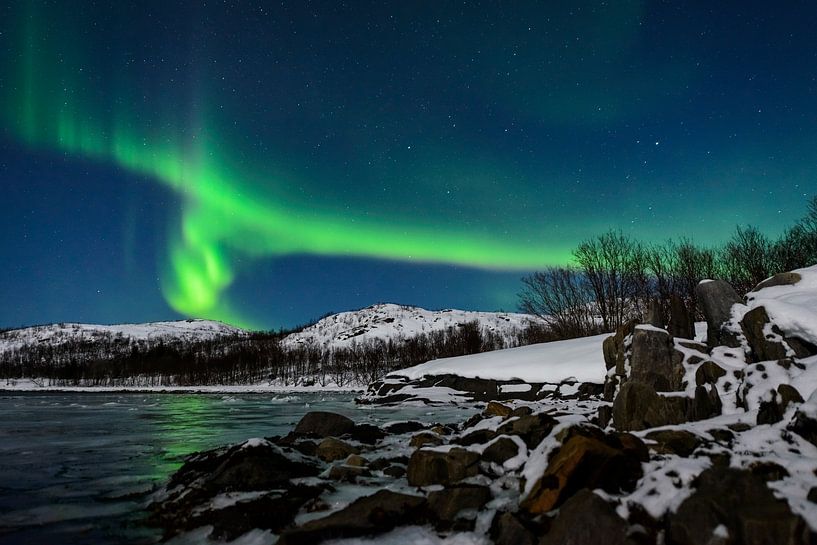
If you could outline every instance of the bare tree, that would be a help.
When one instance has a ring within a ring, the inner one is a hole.
[[[578,269],[567,267],[551,267],[522,278],[523,290],[519,293],[521,311],[542,317],[556,338],[571,338],[589,335],[595,333],[597,328],[593,318],[593,292],[588,282]]]

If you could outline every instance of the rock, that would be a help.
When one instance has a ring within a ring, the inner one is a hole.
[[[794,352],[796,357],[801,359],[815,355],[817,355],[817,346],[802,339],[797,337],[792,337],[786,336],[785,338],[786,342]]]
[[[772,330],[776,330],[777,336],[769,335],[766,330],[770,327],[770,319],[765,308],[762,305],[747,312],[741,321],[741,327],[756,361],[778,360],[786,358],[787,354],[787,347],[779,340],[782,336],[776,326],[771,326]]]
[[[600,405],[598,409],[598,425],[602,428],[606,428],[609,424],[612,419],[612,405]]]
[[[667,331],[649,326],[640,325],[635,327],[632,339],[630,362],[630,380],[642,382],[651,386],[657,391],[680,391],[685,370],[679,359],[674,357],[675,350],[673,340]]]
[[[813,503],[817,503],[817,486],[815,486],[810,489],[807,495],[807,500]]]
[[[218,509],[206,507],[200,507],[187,512],[154,513],[152,521],[164,527],[166,531],[165,538],[203,526],[212,526],[211,539],[222,541],[232,541],[249,531],[256,529],[267,530],[277,533],[290,525],[301,508],[316,500],[319,495],[324,491],[323,487],[300,486],[291,487],[284,493],[270,493]]]
[[[612,435],[607,435],[605,440],[615,448],[619,448],[632,457],[643,463],[649,461],[649,450],[643,441],[633,434],[627,433],[619,433]]]
[[[802,279],[801,275],[795,272],[782,272],[784,273],[779,273],[759,283],[751,290],[750,294],[765,288],[777,286],[794,285]]]
[[[544,438],[548,436],[557,422],[552,416],[541,413],[521,416],[514,420],[503,423],[497,430],[497,435],[515,435],[520,437],[529,448],[534,448],[539,445]]]
[[[329,479],[337,481],[355,483],[359,477],[367,477],[371,475],[369,471],[365,467],[345,465],[332,465],[328,474]]]
[[[705,420],[721,414],[722,408],[722,403],[716,388],[711,384],[708,392],[705,386],[697,386],[695,390],[694,397],[688,407],[688,420],[693,421]]]
[[[510,417],[519,417],[531,415],[533,411],[529,406],[521,406],[516,408],[511,412]]]
[[[614,368],[616,365],[616,355],[617,351],[615,334],[605,338],[602,345],[603,355],[606,367],[608,370]]]
[[[302,459],[299,454],[290,452],[263,439],[253,439],[244,443],[195,454],[189,457],[179,470],[171,476],[162,500],[151,505],[155,520],[171,534],[200,525],[211,524],[220,532],[219,527],[232,536],[232,528],[239,532],[244,526],[241,520],[255,520],[256,508],[276,506],[280,509],[280,516],[272,517],[264,528],[282,527],[288,523],[303,503],[323,492],[323,487],[292,487],[289,482],[290,478],[317,476],[320,471],[318,467]],[[265,496],[252,506],[248,506],[246,515],[231,510],[218,513],[195,509],[218,494],[233,492],[254,492],[283,489],[292,490],[290,497]]]
[[[719,378],[726,375],[726,371],[714,362],[707,360],[702,363],[697,369],[695,375],[696,385],[701,386],[705,384],[716,384]]]
[[[407,479],[410,486],[425,486],[437,484],[450,485],[468,477],[475,476],[478,472],[479,454],[460,448],[453,448],[447,452],[439,452],[421,449],[415,451],[409,461],[407,471]]]
[[[479,510],[493,497],[487,486],[468,484],[463,484],[430,492],[428,496],[428,502],[430,513],[438,519],[444,521],[453,521],[458,513],[464,510]]]
[[[760,402],[757,418],[757,425],[770,425],[779,422],[783,419],[783,412],[780,406],[777,402],[775,393],[772,400],[764,400]]]
[[[493,519],[490,531],[490,537],[495,545],[536,545],[538,541],[533,531],[526,527],[515,514],[507,512],[497,512]]]
[[[626,354],[625,345],[627,338],[631,336],[638,324],[638,320],[630,320],[619,327],[613,337],[614,338],[615,358],[615,373],[618,375],[626,375]]]
[[[790,403],[802,403],[805,401],[796,388],[788,384],[780,384],[777,390],[780,395],[780,402],[782,410],[785,411]]]
[[[585,400],[593,398],[597,398],[603,395],[604,389],[604,385],[600,383],[588,382],[584,382],[579,385],[578,390],[578,396],[580,400]]]
[[[805,528],[802,520],[793,514],[786,502],[775,498],[762,479],[748,471],[722,467],[714,467],[704,471],[696,480],[697,488],[679,507],[675,513],[669,515],[668,542],[679,545],[694,545],[711,543],[717,527],[723,525],[728,533],[728,539],[720,543],[754,545],[797,545],[806,543],[804,538]]]
[[[629,525],[616,512],[613,506],[588,489],[581,489],[562,506],[553,522],[549,531],[540,541],[540,545],[636,545],[627,538]]]
[[[318,444],[316,451],[316,456],[326,462],[330,462],[346,458],[352,454],[359,454],[359,449],[332,437],[327,437]]]
[[[817,447],[817,419],[814,415],[808,414],[801,409],[796,412],[794,418],[787,428],[791,431],[799,435]],[[813,394],[809,400],[811,402],[817,394]]]
[[[337,437],[350,432],[355,428],[354,422],[347,417],[339,414],[329,412],[317,411],[306,413],[293,430],[293,434],[303,436],[311,436],[323,438],[332,436]]]
[[[701,439],[696,435],[690,432],[683,430],[661,430],[648,433],[646,438],[656,442],[658,444],[652,447],[656,452],[664,454],[676,454],[683,457],[689,457],[692,452],[701,444]]]
[[[283,532],[278,541],[277,545],[313,545],[327,540],[363,536],[375,535],[387,532],[398,526],[409,524],[422,524],[428,519],[426,498],[407,495],[385,490],[381,490],[372,495],[357,499],[347,507],[326,517],[312,520],[297,528]]]
[[[694,318],[687,308],[682,299],[673,293],[670,299],[670,317],[667,329],[672,337],[688,339],[695,339]]]
[[[349,432],[348,436],[355,441],[369,445],[374,445],[379,441],[386,437],[386,433],[376,426],[369,424],[358,424]]]
[[[628,381],[622,387],[613,404],[613,420],[615,428],[624,431],[634,431],[672,424],[678,424],[686,421],[687,403],[686,397],[660,397],[651,386],[640,382]]]
[[[415,435],[410,439],[409,445],[414,448],[418,448],[427,445],[436,446],[442,444],[442,438],[438,435],[434,433],[430,432],[422,432]]]
[[[663,310],[660,303],[657,299],[650,299],[648,304],[645,323],[657,328],[664,328],[665,324],[663,314]]]
[[[758,476],[765,482],[777,481],[790,476],[789,472],[785,468],[774,462],[768,461],[757,461],[749,464],[749,469],[753,474]]]
[[[484,444],[494,439],[498,434],[497,432],[486,428],[484,429],[476,430],[453,440],[453,443],[466,446],[477,444]]]
[[[351,454],[343,463],[348,466],[360,467],[364,467],[368,465],[368,461],[364,458],[356,454]]]
[[[482,459],[485,461],[502,465],[506,461],[518,455],[519,453],[519,446],[510,437],[500,437],[486,448],[482,454]]]
[[[408,421],[404,422],[400,422],[392,423],[384,429],[387,433],[396,435],[415,432],[426,429],[426,425],[416,421]]]
[[[396,478],[400,478],[406,475],[406,467],[399,465],[391,465],[384,469],[383,472],[386,475]]]
[[[512,412],[512,408],[495,401],[490,401],[487,406],[483,413],[484,416],[489,417],[499,416],[502,417],[508,417]]]
[[[533,486],[530,492],[519,506],[533,515],[545,513],[559,506],[579,490],[583,488],[600,488],[612,493],[624,490],[631,490],[642,474],[641,462],[631,453],[613,447],[597,438],[577,435],[569,438],[551,458],[543,475]]]
[[[382,470],[388,467],[393,464],[397,464],[406,465],[409,459],[407,456],[399,456],[395,457],[378,458],[373,460],[369,463],[369,469],[376,471]]]
[[[724,334],[723,327],[731,318],[731,309],[734,304],[743,302],[730,284],[722,280],[704,280],[695,287],[696,299],[707,321],[707,340],[708,346],[712,347],[721,345],[728,340],[728,335]]]

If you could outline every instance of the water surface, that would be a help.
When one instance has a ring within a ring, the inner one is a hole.
[[[160,536],[142,523],[147,495],[179,467],[186,454],[257,436],[285,435],[309,410],[326,410],[344,414],[357,421],[379,424],[394,420],[413,419],[437,422],[452,422],[465,420],[474,409],[413,407],[387,408],[355,405],[352,394],[184,394],[90,393],[0,393],[0,544],[77,544],[154,543]]]

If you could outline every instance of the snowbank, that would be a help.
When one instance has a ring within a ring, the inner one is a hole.
[[[603,383],[606,369],[603,358],[602,343],[608,334],[589,337],[544,343],[478,354],[434,360],[417,366],[397,371],[390,375],[418,379],[426,376],[451,374],[463,377],[502,380],[510,380],[519,379],[526,382],[539,383],[559,383],[572,378],[580,382]]]

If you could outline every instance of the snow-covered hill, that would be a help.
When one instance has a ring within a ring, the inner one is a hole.
[[[324,348],[341,348],[372,339],[406,339],[422,334],[426,334],[475,321],[479,323],[483,333],[491,332],[500,336],[509,343],[515,339],[517,334],[538,318],[527,314],[467,311],[449,309],[437,311],[432,311],[417,307],[392,304],[377,304],[359,310],[340,313],[328,316],[301,331],[288,336],[283,340],[284,346],[293,347],[308,344]]]
[[[145,323],[137,324],[100,325],[73,323],[63,323],[22,328],[0,333],[0,353],[19,348],[26,345],[50,344],[55,346],[70,342],[81,341],[93,342],[120,338],[132,341],[178,341],[185,342],[207,340],[225,336],[246,335],[246,331],[216,321],[188,320]]]

